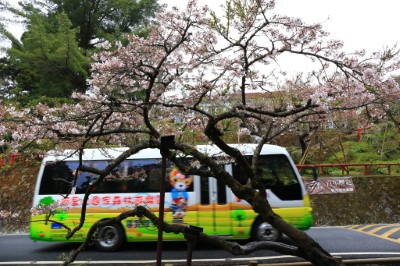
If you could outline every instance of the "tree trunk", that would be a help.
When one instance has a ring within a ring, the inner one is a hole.
[[[304,232],[297,229],[287,223],[275,214],[269,204],[266,198],[258,195],[253,198],[248,200],[254,200],[252,205],[255,211],[261,214],[264,219],[274,227],[283,233],[296,243],[300,253],[300,256],[315,265],[324,266],[336,266],[343,265],[338,261],[330,254],[321,247],[320,245]]]
[[[287,235],[289,238],[295,242],[300,251],[304,254],[303,258],[309,261],[315,265],[326,266],[337,266],[342,264],[320,246],[320,245],[304,232],[297,229],[288,224],[280,218],[274,215],[273,221],[271,221],[271,225]]]

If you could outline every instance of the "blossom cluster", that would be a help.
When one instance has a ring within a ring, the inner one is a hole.
[[[2,140],[0,144],[15,147],[22,143],[46,140],[71,144],[90,143],[100,146],[111,144],[130,145],[156,139],[163,135],[174,135],[183,141],[191,135],[203,141],[212,141],[213,127],[222,134],[232,132],[234,136],[251,136],[255,140],[270,139],[284,132],[293,130],[309,117],[313,120],[334,119],[337,112],[345,112],[369,107],[369,116],[383,117],[390,107],[390,103],[400,100],[400,89],[391,74],[399,69],[398,55],[388,50],[368,55],[362,50],[351,52],[343,51],[343,41],[328,39],[329,35],[319,23],[307,24],[299,19],[272,13],[276,2],[269,0],[238,2],[233,6],[227,4],[223,15],[217,15],[206,7],[192,0],[185,11],[162,9],[150,27],[150,34],[146,38],[130,35],[125,46],[120,43],[106,43],[102,50],[93,56],[92,74],[88,82],[91,88],[85,93],[73,93],[76,104],[51,107],[41,104],[29,109],[23,109],[12,106],[0,105],[1,122],[0,134],[11,136],[11,141]],[[279,67],[279,58],[286,55],[302,56],[307,60],[313,61],[318,68],[294,79]]]
[[[69,209],[70,208],[68,204],[64,204],[66,203],[62,201],[60,202],[54,202],[50,204],[39,204],[36,206],[31,208],[30,211],[33,216],[44,214],[51,216],[57,213],[67,212]]]
[[[0,213],[0,219],[19,219],[21,216],[22,215],[18,212],[14,212],[3,210],[1,210]]]

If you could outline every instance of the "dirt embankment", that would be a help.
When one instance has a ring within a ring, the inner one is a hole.
[[[398,223],[400,220],[400,177],[390,176],[368,176],[366,177],[354,177],[353,180],[356,189],[356,193],[342,194],[337,194],[315,195],[311,196],[311,201],[314,212],[315,226],[334,225],[367,224],[370,223]],[[0,219],[0,233],[9,233],[17,231],[28,231],[28,224],[34,188],[39,167],[39,162],[34,161],[31,161],[10,166],[2,166],[0,169],[0,182],[1,186],[0,199],[0,210],[6,210],[20,213],[21,221],[13,222],[9,220]]]
[[[382,223],[400,223],[400,176],[365,176],[363,177],[353,177],[353,181],[356,189],[355,193],[341,194],[335,194],[315,195],[311,197],[312,205],[314,212],[315,226],[330,225],[342,225],[359,224]]]
[[[28,161],[26,162],[20,163],[13,165],[9,165],[1,166],[0,171],[0,184],[1,188],[0,195],[0,210],[11,211],[14,213],[19,213],[20,218],[10,219],[0,219],[0,233],[8,233],[18,231],[27,231],[29,226],[30,209],[32,206],[32,202],[37,174],[40,166],[40,162],[34,161]]]

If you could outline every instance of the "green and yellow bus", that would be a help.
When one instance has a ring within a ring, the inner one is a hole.
[[[45,214],[32,215],[30,225],[30,238],[36,241],[59,241],[82,242],[91,226],[97,221],[116,216],[120,213],[137,205],[145,205],[158,216],[161,180],[167,180],[161,176],[162,171],[161,156],[159,149],[145,149],[130,157],[113,170],[109,176],[93,190],[87,203],[85,226],[71,238],[66,240],[66,229],[59,224],[62,223],[72,228],[79,223],[83,196],[89,184],[98,177],[88,172],[75,173],[80,161],[75,151],[51,152],[44,158],[39,172],[33,202],[33,206],[61,203],[70,207],[67,211],[55,213],[51,222],[45,222]],[[172,163],[166,168],[169,178],[165,196],[164,221],[170,223],[182,223],[203,228],[205,234],[218,235],[231,239],[247,239],[277,241],[282,234],[259,217],[247,202],[236,197],[228,187],[214,178],[206,176],[186,176],[177,171]],[[307,230],[313,223],[312,211],[305,187],[293,161],[285,148],[273,145],[264,145],[261,152],[258,169],[266,187],[268,200],[276,213],[286,221],[301,230]],[[157,241],[157,228],[148,220],[140,220],[136,217],[130,217],[122,222],[99,229],[95,243],[98,249],[104,251],[116,251],[125,242]],[[126,148],[84,149],[83,164],[101,169],[124,152]],[[226,170],[241,182],[245,182],[240,168],[224,158],[223,163]],[[231,144],[250,159],[256,146],[255,144]],[[211,156],[221,156],[221,151],[214,145],[201,145],[197,148]],[[184,236],[175,234],[164,234],[163,240],[183,240]]]

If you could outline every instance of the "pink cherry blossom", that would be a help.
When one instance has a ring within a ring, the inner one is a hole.
[[[78,102],[73,105],[66,104],[53,108],[40,104],[30,109],[23,109],[8,105],[0,105],[1,122],[0,133],[12,135],[12,141],[3,144],[15,147],[27,141],[49,140],[74,146],[88,143],[125,145],[156,139],[165,134],[175,134],[178,139],[196,132],[199,140],[206,142],[211,141],[206,129],[215,126],[224,135],[241,125],[247,128],[235,133],[250,135],[256,140],[270,140],[286,130],[296,128],[297,122],[316,115],[331,119],[338,113],[367,107],[382,118],[388,109],[387,99],[394,101],[399,98],[399,88],[391,74],[400,67],[395,47],[368,55],[362,49],[353,52],[343,51],[343,41],[329,39],[329,35],[320,24],[307,24],[299,19],[274,13],[275,1],[248,1],[243,6],[239,0],[235,7],[226,4],[226,12],[221,16],[217,16],[205,6],[200,6],[198,1],[190,1],[185,12],[177,9],[160,11],[152,25],[150,35],[146,38],[130,35],[126,47],[119,43],[107,43],[99,53],[93,55],[92,74],[88,82],[91,88],[85,93],[75,93],[71,96]],[[287,54],[303,57],[318,64],[319,68],[310,73],[304,73],[295,80],[279,67],[279,58]],[[259,97],[250,96],[258,93]]]

